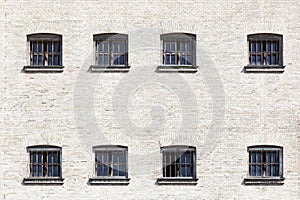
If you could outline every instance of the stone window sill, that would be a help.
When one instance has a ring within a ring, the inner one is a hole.
[[[59,177],[57,179],[56,177],[48,178],[41,178],[38,177],[34,178],[24,178],[22,184],[25,185],[63,185],[64,182],[62,181],[65,180]]]
[[[244,181],[244,185],[283,185],[284,183],[284,179],[286,178],[280,177],[256,177],[258,178],[254,177],[249,177],[251,178],[245,178]]]
[[[88,72],[95,73],[106,73],[104,72],[108,73],[110,72],[117,73],[124,73],[129,72],[129,70],[130,66],[113,65],[105,66],[95,65],[91,65],[89,68]]]
[[[91,185],[128,185],[129,183],[130,178],[129,180],[129,178],[117,177],[93,177],[95,178],[91,178],[88,180],[88,184]]]
[[[246,73],[283,73],[284,71],[285,66],[275,65],[247,65],[246,67],[245,65],[243,71]]]
[[[173,177],[175,178],[169,177],[171,178],[158,178],[157,180],[157,184],[160,185],[196,185],[198,180],[197,178],[185,178]]]
[[[163,73],[176,73],[174,72],[183,73],[196,73],[197,71],[198,66],[197,68],[197,66],[187,65],[161,65],[156,68],[156,72]]]
[[[40,66],[30,65],[28,66],[24,66],[22,70],[22,72],[27,73],[62,73],[63,71],[64,66]]]

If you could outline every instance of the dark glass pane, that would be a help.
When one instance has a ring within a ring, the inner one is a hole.
[[[256,173],[258,173],[255,175],[259,176],[263,175],[261,173],[262,168],[261,165],[257,165],[256,167],[257,169]]]
[[[36,154],[37,156],[36,152],[33,152],[32,155],[32,161],[30,162],[35,163],[37,163],[36,158]]]
[[[109,57],[106,53],[106,55],[104,55],[104,65],[109,65]]]
[[[186,57],[186,63],[187,65],[191,65],[191,57],[192,56],[188,55]]]
[[[31,42],[33,43],[33,52],[37,52],[37,42],[33,41],[35,42]]]
[[[185,48],[186,53],[187,52],[191,52],[191,44],[190,43],[186,43]]]
[[[53,64],[52,61],[52,55],[49,55],[48,58],[48,65],[52,65]]]
[[[252,42],[251,45],[252,52],[256,52],[256,43],[254,42]]]
[[[266,170],[266,176],[271,176],[271,166],[269,165],[267,165]]]
[[[170,64],[170,55],[168,53],[165,57],[166,61],[165,59],[165,64]]]
[[[53,166],[48,166],[48,176],[51,177],[53,176],[52,167]]]
[[[121,52],[125,52],[124,44],[125,43],[121,42],[119,44],[119,51]]]
[[[185,165],[181,165],[180,170],[180,176],[182,177],[186,177],[187,175],[186,174],[186,170]]]
[[[38,154],[38,163],[41,164],[42,164],[42,153],[40,151]]]
[[[119,175],[118,171],[118,167],[119,166],[115,165],[113,167],[113,176],[118,176]]]
[[[262,64],[261,55],[258,55],[257,58],[257,64],[260,65]]]
[[[190,163],[188,164],[192,163],[192,153],[190,152],[186,152],[186,159],[185,163]]]
[[[100,41],[97,41],[96,47],[97,45],[97,51],[99,52],[103,51],[102,45]]]
[[[34,177],[38,176],[37,175],[37,166],[35,165],[33,165],[32,170],[33,170],[32,175]]]
[[[171,160],[169,152],[165,152],[166,158],[166,163],[169,163],[167,164],[171,163]]]
[[[257,152],[256,157],[257,163],[261,163],[261,152]]]
[[[175,64],[175,55],[171,55],[171,64]]]
[[[186,64],[185,61],[185,59],[182,55],[180,58],[180,64],[182,65]]]
[[[271,51],[271,42],[267,42],[266,47],[266,51],[269,52]]]
[[[37,59],[37,55],[34,55],[33,58],[33,65],[38,65]]]
[[[257,52],[261,52],[261,42],[257,42]]]
[[[105,165],[103,165],[103,169],[104,167],[103,171],[104,170],[102,175],[104,176],[108,176],[109,174],[109,166]]]
[[[97,168],[97,176],[103,176],[102,171],[103,169],[102,164],[99,164]]]
[[[253,152],[251,154],[251,161],[252,163],[256,163],[256,154],[257,153]]]
[[[48,162],[50,165],[53,161],[52,156],[53,155],[52,152],[49,152],[48,155]]]
[[[59,43],[60,42],[54,42],[54,52],[60,52]]]
[[[98,63],[99,65],[103,65],[103,60],[104,58],[102,54],[98,54]]]
[[[38,176],[41,177],[43,176],[42,171],[42,165],[38,165]]]
[[[119,176],[126,176],[125,165],[120,165],[119,168]]]
[[[277,163],[278,162],[276,158],[276,152],[272,152],[271,162],[273,163]]]
[[[113,55],[113,63],[114,65],[118,65],[119,63],[119,59],[118,55]]]
[[[43,52],[42,45],[42,43],[40,41],[38,44],[38,52]]]
[[[276,42],[275,41],[272,45],[272,50],[273,52],[277,52],[278,50],[278,43]]]
[[[48,52],[51,53],[52,51],[52,42],[48,42]]]
[[[267,163],[271,163],[271,153],[269,152],[266,153],[267,158],[266,161]]]
[[[193,176],[192,173],[192,167],[190,166],[188,166],[186,167],[187,171],[186,177],[192,177]]]
[[[103,152],[102,155],[103,155],[102,159],[103,158],[102,162],[104,163],[108,163],[109,159],[109,154],[107,152]]]
[[[54,65],[58,65],[59,63],[58,55],[54,55]]]
[[[276,57],[276,55],[272,55],[272,62],[271,60],[272,64],[277,64]]]
[[[270,65],[271,63],[271,56],[269,54],[267,57],[267,64]]]
[[[39,55],[38,58],[38,65],[43,65],[43,59],[42,55]]]
[[[125,55],[121,55],[119,58],[119,62],[121,62],[118,64],[123,65],[125,64],[125,58],[124,60]]]
[[[274,165],[272,167],[272,176],[277,176],[277,167],[278,166]]]
[[[55,177],[59,176],[59,169],[58,165],[54,165],[54,169],[53,176]]]
[[[58,153],[57,152],[53,152],[53,163],[59,163],[58,158]]]
[[[256,56],[254,55],[252,56],[251,57],[251,63],[252,65],[256,65]]]

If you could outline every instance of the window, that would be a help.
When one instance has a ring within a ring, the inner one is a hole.
[[[162,178],[157,181],[161,184],[171,183],[174,184],[184,184],[193,183],[193,184],[197,181],[196,176],[196,149],[195,147],[187,146],[166,146],[168,147],[163,147],[161,148],[162,158]]]
[[[184,33],[171,33],[167,34],[161,34],[162,56],[162,66],[158,66],[158,71],[165,72],[169,71],[186,72],[196,72],[196,35],[192,34]]]
[[[247,69],[251,71],[251,69],[266,69],[268,70],[273,69],[282,70],[283,66],[283,52],[282,35],[276,34],[252,34],[247,37],[248,41],[249,55],[249,63],[247,67]]]
[[[250,146],[249,148],[248,146],[249,160],[249,169],[248,176],[249,174],[249,179],[247,179],[248,183],[252,183],[253,179],[255,184],[256,183],[274,183],[275,179],[277,179],[280,181],[284,180],[283,179],[283,162],[282,147],[274,146]]]
[[[118,70],[128,71],[128,35],[124,34],[110,33],[105,33],[103,34],[98,34],[93,36],[95,49],[95,64],[91,66],[93,68],[89,68],[93,71],[101,71],[106,69],[106,71],[111,70],[113,69]]]
[[[128,184],[129,178],[128,180],[127,166],[128,148],[124,146],[114,146],[108,145],[110,146],[99,146],[93,147],[93,151],[95,154],[95,178],[89,180],[90,184],[124,184]]]
[[[30,34],[32,35],[27,35],[27,38],[29,50],[29,66],[25,66],[24,69],[27,72],[35,72],[36,69],[39,73],[43,68],[45,72],[62,72],[62,37],[61,35],[53,34]]]
[[[41,183],[43,184],[48,183],[52,183],[61,184],[62,178],[61,173],[61,147],[45,145],[40,145],[38,146],[33,146],[27,147],[27,151],[29,154],[29,165],[28,167],[29,171],[29,175],[28,179],[26,179],[25,183]]]

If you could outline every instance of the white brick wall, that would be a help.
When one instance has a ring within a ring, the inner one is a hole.
[[[300,159],[299,136],[300,113],[299,109],[300,77],[300,28],[299,17],[300,1],[296,0],[285,1],[281,0],[250,1],[234,0],[213,1],[161,0],[144,1],[138,0],[121,1],[71,0],[55,1],[1,0],[0,5],[1,16],[0,31],[1,82],[0,181],[0,198],[12,200],[21,199],[236,199],[299,199]],[[191,74],[155,73],[155,69],[160,63],[160,33],[181,32],[193,33],[197,35],[197,58],[198,72]],[[129,146],[129,172],[130,184],[126,186],[87,186],[88,178],[93,177],[93,164],[92,145],[117,144]],[[197,170],[198,184],[194,186],[160,186],[154,184],[160,175],[161,162],[160,147],[171,144],[193,145],[197,147]],[[247,177],[248,162],[247,145],[268,144],[283,146],[284,174],[285,180],[283,186],[243,186],[243,178]],[[22,186],[22,181],[27,175],[27,145],[48,144],[62,146],[64,186]],[[285,72],[281,74],[246,74],[241,72],[244,66],[248,64],[247,45],[247,34],[265,32],[282,34]],[[26,35],[32,33],[54,33],[61,34],[63,38],[63,58],[64,72],[59,74],[31,74],[21,73],[23,66],[28,65]],[[93,62],[93,34],[115,32],[129,34],[129,73],[87,73],[88,68]],[[214,119],[214,101],[223,106],[215,114],[222,119],[222,109],[225,109],[222,130],[212,131],[211,123]],[[120,110],[127,110],[131,121],[137,128],[123,126],[127,119],[120,120]],[[154,122],[159,124],[159,129],[150,129],[151,113],[154,113]],[[129,100],[125,108],[119,107],[119,99]],[[181,131],[182,123],[187,126],[186,131]],[[160,111],[160,115],[156,116],[153,108]]]

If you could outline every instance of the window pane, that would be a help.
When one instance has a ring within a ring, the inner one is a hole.
[[[38,175],[37,172],[37,166],[35,165],[33,165],[32,169],[33,171],[32,176],[35,177]]]
[[[104,65],[109,65],[109,57],[106,53],[104,56]]]
[[[261,55],[258,55],[257,58],[257,64],[261,65],[262,64]]]
[[[171,55],[171,64],[176,64],[175,61],[175,55]]]
[[[175,43],[171,43],[170,50],[172,52],[176,52],[176,47]]]
[[[48,42],[48,52],[51,53],[52,51],[52,42]]]
[[[48,163],[52,163],[53,161],[52,156],[52,152],[49,152],[48,155]]]
[[[270,52],[271,50],[271,42],[267,42],[266,47],[267,52]]]
[[[60,52],[59,43],[60,42],[54,42],[54,52]]]
[[[103,176],[102,171],[103,169],[102,164],[99,164],[97,168],[97,176]]]
[[[109,174],[109,166],[105,165],[103,165],[104,170],[103,168],[103,174],[101,175],[105,176],[108,176]]]
[[[261,163],[261,152],[257,152],[256,156],[257,155],[256,157],[257,163]]]
[[[119,44],[119,51],[121,52],[125,52],[124,44],[125,43],[121,42]]]
[[[254,42],[251,43],[251,48],[252,52],[256,52],[256,43]]]
[[[52,167],[53,166],[48,166],[48,176],[51,177],[53,176]]]
[[[252,165],[251,170],[251,174],[252,176],[256,176],[256,166],[254,165]]]
[[[253,163],[256,163],[256,153],[254,152],[251,153],[251,160],[252,158],[251,162]]]
[[[118,55],[114,54],[113,57],[113,63],[114,65],[118,65],[119,63],[119,59]]]
[[[120,165],[119,168],[120,166],[119,171],[119,176],[126,176],[125,165]]]
[[[272,63],[270,64],[279,64],[277,62],[276,55],[272,55]]]
[[[54,169],[53,176],[57,177],[58,175],[59,177],[59,170],[58,165],[54,165]]]
[[[121,55],[119,58],[119,63],[120,65],[124,65],[125,63],[125,58],[124,60],[125,55]]]
[[[266,176],[271,176],[271,166],[269,165],[267,165],[266,170]]]
[[[37,52],[37,42],[33,41],[35,42],[31,42],[33,43],[33,52]]]
[[[269,54],[267,57],[267,64],[270,65],[271,63],[271,56]]]
[[[42,43],[40,41],[38,44],[38,52],[43,52],[42,47]]]
[[[257,42],[257,52],[261,52],[261,42]]]
[[[257,174],[255,175],[259,176],[263,175],[261,173],[261,168],[262,170],[261,165],[257,165],[256,168],[257,172],[256,170]]]
[[[42,55],[39,55],[38,58],[38,65],[43,65],[43,60]]]
[[[43,176],[42,171],[42,165],[39,164],[38,167],[38,176],[41,177]]]
[[[165,50],[166,52],[170,52],[171,51],[170,44],[171,43],[166,42],[165,47],[166,45]]]
[[[58,65],[59,63],[58,55],[54,55],[54,65]]]
[[[254,55],[252,56],[251,57],[251,64],[254,65],[256,64],[256,56]]]
[[[109,50],[109,44],[106,42],[103,43],[103,48],[104,52],[107,52],[108,54]]]
[[[119,43],[115,42],[113,42],[113,48],[112,52],[118,52],[119,50]]]
[[[48,58],[48,65],[52,65],[52,55],[49,55]]]
[[[272,45],[272,50],[273,52],[277,52],[278,50],[278,42],[273,42]]]

